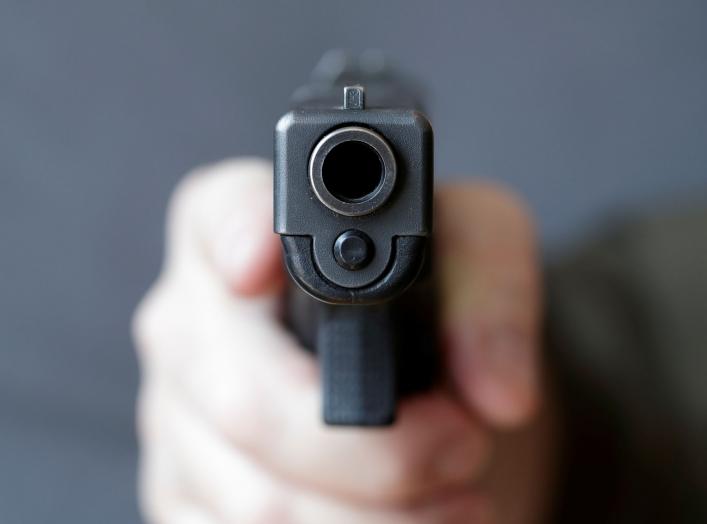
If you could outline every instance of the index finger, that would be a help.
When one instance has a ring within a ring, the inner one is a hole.
[[[437,196],[436,237],[437,261],[441,285],[443,330],[446,336],[446,356],[450,375],[465,401],[493,425],[516,426],[531,418],[539,402],[539,361],[537,337],[540,312],[540,280],[533,223],[523,204],[508,190],[489,183],[465,183],[441,188]]]

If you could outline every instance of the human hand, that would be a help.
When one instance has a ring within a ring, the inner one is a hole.
[[[539,276],[532,225],[522,205],[505,191],[489,184],[467,183],[443,188],[436,197],[435,264],[440,282],[442,347],[445,369],[443,385],[430,392],[401,400],[396,425],[385,429],[331,428],[321,424],[317,363],[277,320],[284,280],[279,239],[272,231],[271,165],[257,160],[236,160],[197,170],[180,185],[170,205],[165,263],[160,276],[135,313],[134,330],[142,372],[138,419],[142,455],[140,489],[143,510],[149,522],[164,523],[374,524],[487,523],[511,524],[537,522],[545,513],[551,484],[553,434],[547,410],[541,409],[541,379],[537,339],[540,313]]]

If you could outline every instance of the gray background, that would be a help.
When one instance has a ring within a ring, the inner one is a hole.
[[[171,187],[190,166],[244,153],[270,156],[272,128],[293,89],[304,82],[318,56],[329,47],[382,48],[427,85],[429,112],[435,126],[438,175],[480,174],[504,180],[524,194],[538,214],[545,246],[561,246],[594,223],[626,210],[704,193],[707,184],[707,2],[565,2],[336,2],[130,1],[112,2],[82,1],[44,2],[3,0],[0,7],[0,521],[5,524],[47,522],[124,524],[138,520],[134,501],[135,447],[132,422],[137,373],[128,332],[130,312],[159,268],[164,207]]]

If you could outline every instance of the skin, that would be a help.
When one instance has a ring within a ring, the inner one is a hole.
[[[525,206],[504,188],[482,181],[443,186],[436,196],[435,263],[441,288],[442,354],[446,372],[438,389],[402,400],[397,423],[388,429],[326,428],[321,422],[317,363],[279,323],[278,308],[285,283],[278,237],[272,231],[272,167],[255,158],[227,161],[194,171],[177,187],[169,208],[165,262],[161,274],[136,311],[133,328],[142,375],[138,406],[138,429],[141,448],[140,495],[143,514],[151,523],[378,524],[475,523],[517,524],[541,522],[551,503],[556,442],[552,412],[547,403],[537,339],[541,312],[540,282],[534,229]]]

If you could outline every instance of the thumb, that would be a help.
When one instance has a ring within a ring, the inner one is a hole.
[[[436,245],[442,304],[442,327],[447,341],[445,354],[451,380],[465,401],[490,423],[499,426],[516,426],[528,420],[537,406],[539,394],[537,335],[539,313],[539,277],[534,234],[531,220],[520,202],[508,192],[490,184],[477,183],[456,185],[444,188],[437,194]]]
[[[279,237],[273,232],[272,219],[272,168],[270,163],[259,159],[233,159],[197,169],[180,184],[171,203],[168,221],[168,263],[182,260],[186,265],[195,262],[206,265],[233,292],[243,295],[258,295],[278,288],[284,281],[281,263]]]

